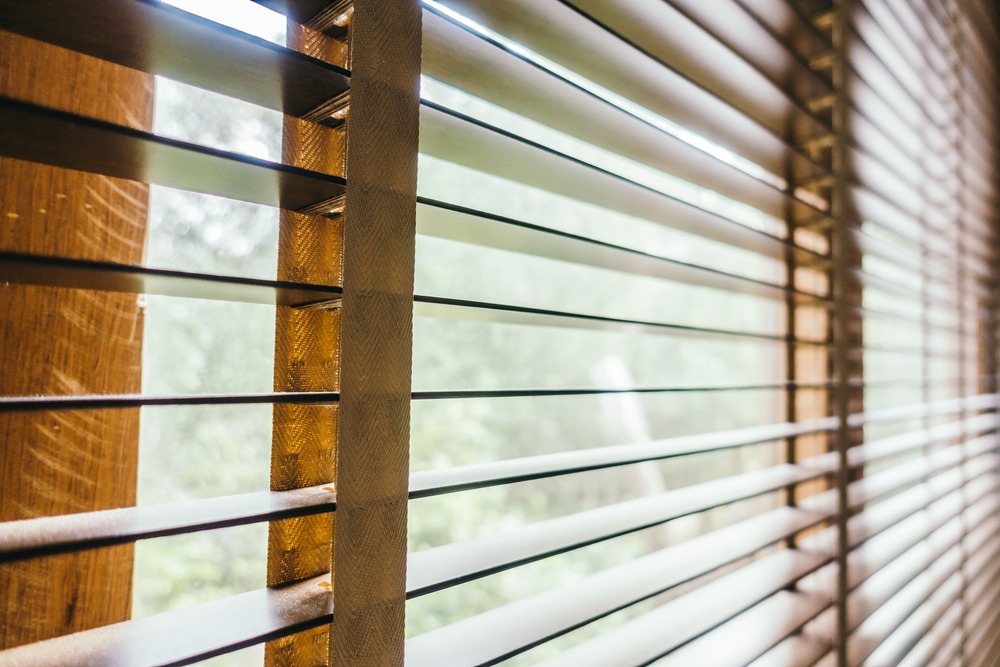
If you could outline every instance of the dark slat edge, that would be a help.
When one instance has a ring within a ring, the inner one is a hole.
[[[750,227],[681,199],[508,131],[428,100],[421,100],[421,150],[429,155],[584,201],[588,203],[638,217],[682,231],[691,233],[772,257],[781,257],[787,248],[805,263],[826,260],[822,255],[763,231]],[[817,214],[816,221],[829,220],[826,214]]]
[[[836,425],[835,419],[830,418],[793,424],[786,423],[686,436],[642,443],[577,450],[436,470],[421,471],[411,474],[410,491],[411,499],[498,485],[538,479],[654,460],[683,456],[768,442],[780,441],[786,438],[832,430]]]
[[[407,584],[407,597],[421,596],[498,572],[694,514],[762,495],[830,473],[834,462],[830,455],[821,455],[795,466],[782,465],[755,472],[716,480],[532,524],[505,535],[492,535],[444,545],[411,553]]]
[[[826,515],[782,507],[610,568],[591,575],[573,584],[524,598],[415,637],[407,641],[408,663],[413,661],[412,667],[445,664],[459,656],[475,655],[477,660],[489,664],[505,659],[644,600],[718,570],[752,553],[793,535],[826,519]],[[507,628],[505,633],[492,632],[497,627]],[[641,580],[645,589],[637,585]]]
[[[243,405],[256,404],[331,404],[339,401],[339,394],[335,392],[283,392],[279,393],[239,394],[203,394],[160,396],[149,396],[138,394],[120,394],[61,396],[14,396],[0,397],[0,412],[24,410],[62,410],[118,408],[137,408],[145,406]]]
[[[170,296],[264,304],[316,308],[320,304],[331,309],[339,307],[342,293],[340,287],[176,271],[93,261],[5,252],[0,252],[0,282],[31,285]]]
[[[711,267],[652,254],[643,251],[454,204],[418,196],[418,233],[482,246],[584,265],[738,292],[777,298],[792,296],[813,302],[830,301],[826,297],[785,284],[771,282]]]
[[[78,667],[82,665],[102,665],[108,667],[132,667],[188,664],[313,628],[331,622],[333,614],[332,596],[329,589],[329,575],[322,575],[282,588],[257,590],[178,610],[76,633],[0,652],[0,664],[22,667]]]
[[[415,295],[414,312],[415,316],[485,321],[493,323],[516,324],[649,333],[660,335],[691,335],[749,339],[816,346],[829,346],[828,342],[820,340],[792,339],[785,335],[694,326],[671,323],[624,319],[599,315],[543,309],[523,306],[428,295]]]
[[[6,522],[0,523],[0,562],[10,561],[133,542],[137,540],[183,534],[335,511],[336,497],[331,484],[306,488],[276,492],[261,492],[194,500],[158,505],[134,507]]]
[[[0,0],[0,28],[134,69],[160,75],[299,117],[305,115],[348,90],[350,73],[344,69],[157,1],[145,0],[47,0],[43,2],[24,2],[20,0]],[[116,30],[106,29],[109,22],[116,24]]]
[[[337,199],[345,193],[346,181],[342,178],[159,136],[151,133],[0,96],[0,127],[6,128],[0,135],[0,155],[65,168],[214,195],[296,211],[313,211],[319,204]]]

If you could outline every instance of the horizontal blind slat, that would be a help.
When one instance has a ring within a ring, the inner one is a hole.
[[[320,307],[331,308],[339,307],[342,295],[341,287],[178,271],[65,258],[6,252],[0,251],[0,281],[16,284],[168,296],[312,308]]]
[[[648,220],[652,222],[776,258],[781,258],[789,242],[740,224],[598,167],[536,144],[458,113],[424,101],[421,106],[420,150],[435,157],[578,200]],[[815,257],[815,253],[793,246],[793,251],[802,258]]]
[[[830,87],[809,68],[791,56],[783,45],[744,14],[736,2],[719,2],[713,10],[704,11],[698,3],[646,3],[641,0],[616,0],[612,2],[573,0],[573,6],[654,57],[767,126],[779,136],[808,137],[827,133],[831,130],[807,110],[801,100],[830,91]]]
[[[781,284],[755,279],[689,262],[685,262],[602,241],[427,198],[420,198],[417,209],[417,232],[421,234],[482,246],[627,273],[681,282],[732,292],[752,294],[774,298],[785,298],[790,294],[804,297],[812,295]]]
[[[910,98],[922,105],[925,112],[939,128],[947,124],[949,115],[955,110],[945,107],[951,105],[954,101],[941,86],[931,91],[932,81],[942,85],[940,80],[931,73],[917,70],[919,63],[907,57],[899,48],[899,44],[892,41],[882,23],[875,19],[866,3],[862,2],[857,4],[858,10],[852,13],[852,24],[861,40],[906,91]]]
[[[749,664],[748,667],[809,667],[814,664],[824,655],[828,648],[827,644],[803,635],[793,635],[778,644],[770,650]]]
[[[849,417],[849,422],[852,427],[861,425],[865,423],[902,420],[947,414],[969,410],[994,410],[1000,406],[1000,395],[994,394],[981,394],[924,403],[920,403],[866,411]],[[1000,425],[1000,416],[994,412],[998,420]]]
[[[445,6],[485,26],[528,49],[564,67],[623,98],[694,133],[712,140],[774,174],[781,175],[791,153],[790,146],[773,132],[714,94],[680,75],[567,6],[551,0],[537,1],[515,0],[499,3],[482,0],[440,0],[438,4]]]
[[[711,665],[715,667],[742,667],[755,660],[798,630],[829,604],[827,600],[796,592],[781,591],[711,632],[691,642],[665,658],[652,663],[654,667],[687,667],[693,665]]]
[[[954,633],[957,625],[961,620],[961,602],[956,599],[951,601],[949,606],[945,608],[937,607],[934,621],[922,638],[907,654],[900,659],[897,667],[927,667],[933,657],[950,635]]]
[[[816,53],[822,53],[831,49],[829,33],[817,27],[815,19],[822,12],[816,11],[816,16],[812,15],[796,3],[778,2],[771,0],[736,0],[746,13],[757,23],[785,44],[789,52],[796,54],[803,60]],[[670,0],[687,8],[702,4],[698,0]]]
[[[641,462],[688,455],[780,440],[785,438],[832,430],[836,425],[832,418],[806,422],[778,424],[687,436],[634,444],[625,444],[599,448],[571,450],[564,452],[414,473],[410,487],[411,497],[416,497],[525,480],[573,473]]]
[[[274,11],[287,16],[299,23],[308,24],[332,8],[339,9],[343,12],[347,11],[347,3],[339,2],[332,2],[328,0],[253,0],[253,1]]]
[[[421,595],[523,564],[656,525],[684,516],[770,492],[829,473],[835,462],[831,455],[823,455],[805,464],[780,466],[704,483],[532,524],[513,532],[435,547],[410,554],[407,589],[410,596]]]
[[[963,534],[960,529],[946,527],[932,534],[928,541],[919,544],[891,562],[851,591],[848,600],[848,615],[851,628],[849,651],[856,663],[868,656],[896,626],[906,619],[919,602],[919,598],[926,595],[961,567]],[[833,638],[834,615],[826,611],[810,629],[820,637]],[[987,518],[973,531],[979,544],[997,528],[996,518]],[[996,496],[991,499],[995,508]]]
[[[414,316],[448,320],[476,321],[501,324],[626,332],[659,335],[697,336],[738,339],[753,339],[761,341],[786,342],[786,338],[779,334],[741,330],[722,329],[664,322],[635,320],[575,312],[569,312],[500,303],[486,302],[417,294],[414,298]],[[812,339],[796,339],[791,342],[805,346],[829,346],[828,341]]]
[[[0,522],[0,562],[19,560],[47,555],[133,542],[137,540],[183,534],[334,511],[336,506],[336,495],[329,484],[295,490],[251,493],[231,496],[182,501],[160,505],[151,505],[6,522]]]
[[[162,3],[137,0],[54,0],[41,3],[26,3],[15,0],[3,0],[0,4],[0,28],[134,69],[160,75],[295,116],[301,117],[348,90],[350,73],[338,67]],[[117,29],[108,30],[109,23],[113,23]]]
[[[6,98],[0,97],[0,125],[12,130],[0,134],[0,155],[59,167],[220,196],[296,211],[306,211],[342,196],[345,192],[346,180],[333,176],[163,137],[150,133]]]
[[[902,658],[909,654],[923,636],[956,595],[960,593],[962,588],[962,576],[956,572],[942,583],[914,609],[910,615],[869,654],[866,663],[874,665],[899,665]]]
[[[981,478],[987,478],[983,485],[996,483],[996,478],[989,474],[989,466],[995,463],[995,458],[980,466],[967,465],[967,478],[960,470],[948,470],[930,475],[925,483],[910,488],[890,498],[880,500],[872,494],[876,504],[848,519],[848,548],[853,549],[860,548],[892,529],[897,523],[906,522],[930,505],[949,501],[948,496],[960,489],[967,480],[974,483]],[[836,532],[829,527],[802,539],[811,550],[833,553],[836,548]],[[833,567],[820,570],[813,585],[829,590],[833,585],[828,582],[834,576]],[[870,499],[859,496],[856,489],[864,489],[858,482],[852,482],[847,490],[855,492],[853,509]],[[825,509],[826,503],[809,503],[810,512]],[[826,492],[816,499],[824,499]]]
[[[506,605],[411,639],[407,644],[407,666],[414,667],[446,664],[451,666],[484,664],[505,658],[625,607],[694,579],[787,537],[821,520],[822,515],[786,508],[780,508],[602,571],[578,582]],[[502,634],[494,632],[497,627],[506,628]]]
[[[728,197],[774,214],[783,206],[798,207],[803,213],[809,210],[787,194],[666,131],[653,120],[629,112],[569,81],[532,63],[518,53],[490,43],[433,11],[424,11],[423,71],[425,75],[588,143],[702,187],[723,193]],[[826,170],[788,148],[787,160],[803,181],[823,175]]]
[[[958,547],[954,547],[921,571],[904,587],[860,624],[852,635],[848,650],[851,665],[860,665],[875,650],[882,645],[886,638],[911,616],[914,611],[921,605],[962,566],[962,550]],[[994,532],[996,528],[995,523],[990,527]]]
[[[969,481],[986,475],[997,462],[997,457],[992,453],[972,458],[963,468],[946,465],[931,471],[918,470],[906,477],[881,474],[874,484],[866,478],[852,482],[848,487],[848,506],[853,509],[872,503],[866,510],[848,520],[849,546],[860,544],[923,508],[926,504],[934,502]],[[811,511],[830,510],[836,506],[836,494],[832,491],[825,491],[803,500],[800,506]],[[836,548],[836,532],[829,528],[809,537],[810,548],[820,550],[832,550]]]
[[[544,667],[596,667],[609,664],[645,664],[666,655],[759,603],[827,561],[827,557],[787,550],[782,550],[763,557],[750,564],[662,605],[638,618],[604,633],[540,664]],[[800,610],[805,618],[812,609]],[[672,628],[669,634],[662,632],[662,628]]]
[[[256,590],[183,609],[106,626],[0,652],[0,662],[26,667],[73,667],[83,664],[117,667],[136,667],[140,665],[177,665],[188,664],[329,623],[332,617],[332,596],[327,586],[329,575],[322,575],[284,588]]]
[[[926,548],[925,542],[944,542],[950,545],[963,539],[963,522],[967,520],[973,527],[983,523],[991,512],[997,510],[998,502],[989,485],[996,482],[995,477],[984,475],[968,486],[977,488],[966,489],[965,485],[951,492],[873,536],[855,531],[850,537],[850,552],[848,556],[848,585],[853,590],[862,586],[898,559],[906,557],[912,551]],[[804,591],[833,598],[836,588],[836,573],[833,567],[826,567],[801,587]],[[812,548],[818,540],[806,539],[803,548]],[[863,542],[857,542],[860,535],[866,538]],[[968,491],[969,499],[964,498]]]
[[[119,394],[45,396],[0,396],[0,412],[32,410],[71,410],[116,408],[121,409],[147,406],[212,405],[290,404],[333,404],[339,402],[339,392],[276,392],[272,393],[161,395]]]

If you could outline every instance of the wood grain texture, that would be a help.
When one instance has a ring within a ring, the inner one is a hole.
[[[271,490],[286,490],[336,482],[337,405],[275,405],[273,409],[271,467]],[[340,315],[338,311],[307,311],[281,307],[276,310],[274,391],[338,391],[339,385]],[[282,280],[295,276],[312,284],[341,285],[343,272],[343,227],[342,220],[280,212],[277,274]],[[267,586],[282,586],[331,572],[334,530],[329,515],[304,517],[273,522],[269,524]],[[282,158],[284,163],[339,176],[344,174],[345,146],[344,131],[285,116],[282,139]],[[329,652],[329,626],[324,626],[266,643],[264,663],[270,667],[312,667],[327,664]],[[288,47],[342,66],[346,63],[346,45],[293,22],[288,23]]]
[[[349,49],[347,41],[336,39],[321,32],[319,27],[312,24],[304,24],[289,19],[287,30],[287,43],[288,47],[342,68],[349,69]]]
[[[0,285],[0,347],[4,352],[0,389],[2,395],[136,393],[141,389],[142,314],[134,295],[9,285]],[[139,410],[12,412],[0,416],[0,521],[130,506],[135,502]],[[141,263],[144,253],[148,188],[141,184],[0,158],[0,249],[133,264]],[[0,618],[0,649],[128,619],[131,605],[132,547],[120,547],[0,566],[0,589],[5,599]],[[0,94],[146,130],[152,122],[152,77],[24,38],[0,32]]]
[[[409,435],[416,178],[418,135],[421,11],[418,0],[356,0],[351,27],[352,69],[351,110],[347,125],[347,191],[344,238],[344,296],[341,326],[341,389],[337,474],[338,504],[335,526],[335,580],[330,663],[336,667],[390,667],[403,664]]]

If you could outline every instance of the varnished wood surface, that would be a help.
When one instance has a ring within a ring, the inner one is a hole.
[[[278,492],[321,484],[336,485],[336,470],[338,405],[275,405],[273,412],[270,486]],[[333,391],[339,390],[341,313],[333,311],[298,311],[288,308],[277,308],[275,326],[274,390],[281,392]],[[284,211],[280,214],[277,275],[279,279],[340,284],[343,278],[343,219],[325,219]],[[332,577],[333,521],[328,513],[274,521],[269,524],[267,578],[268,586],[283,586],[314,576]],[[325,173],[343,175],[345,156],[345,127],[334,129],[286,116],[282,136],[282,158],[285,163]],[[330,638],[328,624],[269,642],[264,649],[266,667],[310,667],[327,664]],[[288,46],[315,57],[336,59],[347,56],[337,48],[344,44],[289,22]]]
[[[135,295],[0,284],[0,347],[3,351],[0,395],[112,393],[137,393],[141,388],[142,314]],[[12,520],[121,507],[135,504],[139,410],[124,410],[3,412],[0,422],[0,520]],[[147,209],[147,186],[0,157],[0,249],[135,264],[143,260]],[[10,647],[128,619],[131,605],[132,546],[119,546],[103,550],[0,565],[0,647]],[[152,77],[0,32],[0,93],[140,129],[149,129],[152,119]],[[5,124],[2,134],[9,137],[18,130]]]

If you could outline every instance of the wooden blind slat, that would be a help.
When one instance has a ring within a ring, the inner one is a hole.
[[[0,562],[25,559],[65,552],[92,549],[146,539],[197,532],[260,522],[327,513],[335,511],[336,495],[329,485],[286,491],[252,493],[163,504],[114,509],[0,523]]]
[[[612,2],[573,0],[573,5],[641,49],[767,126],[778,136],[795,142],[829,132],[829,126],[807,109],[805,101],[831,91],[829,82],[789,50],[787,45],[756,23],[739,3],[727,0],[712,8],[697,2],[644,3],[640,0],[616,0]]]
[[[780,643],[751,663],[748,667],[806,667],[814,664],[823,656],[827,649],[826,644],[817,640],[800,635],[793,635]]]
[[[636,602],[689,582],[813,525],[822,519],[822,515],[785,507],[774,510],[602,571],[573,584],[515,601],[509,604],[411,639],[407,644],[407,665],[411,667],[439,665],[481,664],[506,658]],[[506,628],[503,633],[494,632],[497,627]]]
[[[680,282],[733,292],[754,294],[775,298],[784,298],[789,290],[800,296],[812,295],[818,299],[821,295],[791,288],[778,283],[744,276],[690,262],[684,262],[609,243],[434,200],[420,199],[417,208],[417,232],[421,234],[530,255]],[[823,258],[813,257],[814,264],[822,264]]]
[[[505,304],[416,295],[414,309],[416,316],[534,326],[633,332],[660,335],[694,335],[708,337],[737,338],[784,342],[786,338],[780,334],[762,332],[719,329],[661,322],[653,322],[519,306]],[[806,339],[795,339],[795,343],[807,346],[823,346],[826,342]],[[818,303],[814,297],[803,298],[806,303]]]
[[[665,658],[652,663],[656,667],[678,667],[684,665],[711,664],[717,667],[744,667],[747,660],[759,657],[786,638],[798,631],[829,604],[827,599],[784,591],[780,591],[733,620],[682,647]]]
[[[334,205],[322,206],[344,195],[345,183],[342,178],[158,136],[151,133],[6,98],[0,98],[0,125],[17,129],[0,135],[0,155],[59,167],[220,196],[297,211],[320,207],[319,214],[327,214]]]
[[[664,604],[634,620],[606,632],[541,663],[545,667],[562,667],[573,665],[584,667],[599,667],[615,660],[626,661],[630,664],[644,664],[669,654],[691,641],[716,628],[779,591],[793,581],[820,566],[829,559],[825,556],[790,550],[781,550],[763,557],[746,566],[703,585],[685,595]],[[797,610],[803,615],[795,619],[800,624],[814,614],[814,606]],[[673,629],[669,634],[658,631],[665,627]]]
[[[536,2],[523,1],[498,3],[481,0],[443,0],[442,4],[470,18],[607,89],[699,135],[713,140],[774,174],[782,175],[790,147],[780,135],[712,93],[667,67],[562,3],[550,1]],[[780,119],[771,119],[775,126],[780,126]],[[553,31],[550,26],[559,26],[559,30]]]
[[[349,72],[333,65],[186,12],[164,3],[139,0],[51,0],[28,4],[14,0],[4,0],[0,5],[0,28],[134,69],[163,76],[298,117],[307,115],[348,90]]]
[[[786,244],[776,237],[737,223],[596,167],[535,144],[482,123],[476,123],[458,113],[425,102],[421,108],[421,151],[433,156],[599,206],[649,220],[653,222],[773,257],[782,257]],[[810,251],[798,250],[804,256],[816,255]]]
[[[75,667],[82,664],[112,667],[134,667],[138,665],[185,665],[329,623],[332,616],[331,598],[326,577],[318,577],[285,588],[257,590],[174,611],[106,626],[45,641],[0,653],[0,660],[23,667]]]
[[[537,65],[517,53],[486,41],[446,18],[431,11],[425,11],[426,28],[422,58],[424,74],[550,127],[620,155],[770,212],[785,206],[802,206],[787,192],[728,164],[723,160],[672,135],[645,119],[620,108],[575,83]],[[788,146],[786,150],[787,172],[792,172],[800,182],[825,174],[824,168]]]
[[[681,488],[654,495],[531,524],[516,531],[428,549],[411,554],[407,587],[410,596],[426,594],[513,567],[653,526],[685,516],[767,493],[830,473],[833,460],[828,454],[795,465],[779,465],[763,470]]]
[[[38,255],[0,252],[0,279],[8,283],[136,294],[147,294],[237,302],[268,304],[315,309],[339,307],[341,295],[339,287],[177,271]]]

